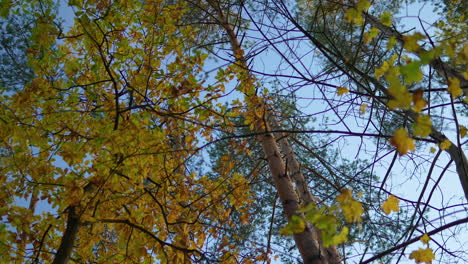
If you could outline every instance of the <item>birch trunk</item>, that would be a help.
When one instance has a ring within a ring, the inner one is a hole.
[[[278,145],[274,136],[270,131],[270,125],[265,119],[257,118],[255,128],[260,134],[259,138],[269,166],[270,172],[277,190],[286,215],[288,219],[295,215],[303,217],[302,214],[297,213],[300,203],[291,178],[286,170],[285,164],[279,150]],[[317,229],[310,225],[306,225],[305,230],[300,233],[294,234],[294,240],[303,260],[303,264],[334,264],[341,263],[340,256],[332,253],[338,253],[336,248],[332,246],[329,251],[325,249],[321,243],[318,235],[319,233]],[[251,74],[248,68],[246,59],[243,55],[243,51],[236,34],[223,12],[215,0],[207,1],[216,13],[216,19],[227,35],[231,45],[231,48],[236,58],[236,62],[246,73],[247,78],[242,80],[240,86],[253,86],[256,80]],[[251,107],[264,107],[254,103],[259,101],[257,96],[255,94],[246,96],[246,100],[251,100]],[[308,197],[306,193],[303,198],[312,200],[312,196]],[[305,183],[303,180],[301,189],[306,189]],[[264,116],[268,116],[267,110],[264,108]],[[251,112],[259,109],[247,109]],[[247,91],[252,89],[243,89]]]

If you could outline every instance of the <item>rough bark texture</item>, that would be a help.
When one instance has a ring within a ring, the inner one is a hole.
[[[271,174],[277,189],[279,197],[282,203],[285,212],[288,218],[290,218],[294,215],[301,215],[296,212],[299,208],[299,202],[290,177],[287,172],[276,142],[275,138],[270,132],[261,138],[263,150],[266,156]],[[319,264],[334,263],[328,260],[329,256],[320,244],[317,230],[310,226],[306,226],[306,229],[302,232],[294,235],[294,239],[305,264]]]
[[[312,194],[305,178],[301,170],[301,167],[295,156],[293,149],[289,143],[287,136],[280,132],[278,141],[281,151],[285,156],[286,165],[287,171],[294,182],[296,186],[296,190],[298,194],[299,198],[302,203],[306,205],[311,203],[315,203],[317,200]],[[341,263],[341,257],[339,252],[336,247],[332,246],[333,247],[326,248],[325,250],[331,263]],[[269,120],[270,120],[274,129],[281,129],[280,125],[274,116],[270,116]],[[318,232],[314,235],[320,240],[320,234],[317,229],[312,228],[312,232]],[[325,252],[321,252],[322,255],[325,255]]]
[[[53,264],[65,264],[69,261],[76,237],[80,226],[79,215],[77,215],[75,206],[70,206],[68,209],[68,216],[67,220],[66,229],[64,233],[58,250],[52,263]]]

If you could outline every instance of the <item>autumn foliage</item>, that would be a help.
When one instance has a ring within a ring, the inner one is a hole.
[[[439,235],[451,228],[466,228],[466,203],[468,195],[468,164],[465,154],[468,87],[466,27],[456,8],[441,17],[435,33],[397,30],[398,7],[384,1],[273,1],[269,4],[252,1],[77,0],[63,1],[61,8],[51,1],[1,1],[0,16],[5,31],[1,58],[0,107],[0,263],[271,263],[275,260],[318,264],[361,263],[404,257],[414,262],[429,264],[447,250]],[[430,201],[449,170],[457,180],[458,197],[433,206]],[[409,194],[399,187],[414,179],[422,184]],[[27,32],[6,30],[13,22],[23,24]],[[5,73],[14,66],[23,70],[14,72],[22,82]],[[445,0],[448,9],[462,2]],[[429,215],[428,208],[436,210],[440,216]],[[306,45],[307,55],[295,46]],[[257,66],[269,58],[268,67]]]

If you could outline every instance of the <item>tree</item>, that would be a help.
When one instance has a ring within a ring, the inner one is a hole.
[[[345,3],[328,1],[268,2],[244,1],[75,1],[68,2],[75,15],[73,27],[61,29],[51,8],[52,1],[19,1],[2,5],[2,15],[14,19],[18,10],[34,10],[26,66],[33,74],[14,90],[11,84],[3,83],[0,115],[1,147],[10,151],[1,157],[1,183],[4,190],[0,212],[2,218],[0,251],[4,262],[61,263],[193,263],[249,263],[270,261],[275,251],[269,237],[265,246],[244,240],[261,228],[278,234],[277,239],[293,238],[303,263],[339,263],[357,251],[363,264],[401,251],[421,238],[425,244],[429,239],[448,252],[436,235],[449,228],[463,226],[468,220],[463,218],[431,227],[427,209],[432,208],[441,212],[441,220],[446,221],[451,208],[463,208],[467,202],[434,206],[429,202],[451,162],[447,164],[433,185],[428,184],[444,150],[452,160],[467,197],[467,164],[461,140],[465,135],[466,102],[462,100],[465,77],[460,69],[466,66],[466,46],[460,36],[442,28],[441,37],[452,36],[450,41],[416,33],[400,33],[393,25],[390,13],[381,12],[383,4],[376,2],[374,10],[367,1]],[[389,180],[398,160],[411,162],[417,173],[427,168],[428,178],[412,175],[425,182],[418,199],[395,194]],[[302,113],[299,89],[312,85],[317,91],[319,100],[338,122],[319,129],[310,128],[310,122],[298,118]],[[345,137],[359,137],[362,143],[355,155],[360,161],[348,162],[334,146]],[[282,62],[275,71],[257,69],[263,52],[277,52]],[[318,51],[320,60],[313,72],[308,71],[308,60],[293,46],[301,44]],[[410,252],[409,258],[428,263],[439,253],[432,247]],[[428,143],[438,143],[440,149],[429,165],[427,155],[417,154]],[[382,178],[375,168],[390,154],[394,154]],[[393,247],[385,243],[372,248],[375,234],[397,244]],[[404,201],[408,207],[409,225],[404,225],[405,213],[398,213]],[[405,228],[388,235],[381,225]],[[277,200],[286,217],[278,221]],[[259,221],[271,209],[271,220]],[[368,256],[366,251],[376,248],[381,252]],[[37,205],[52,207],[41,214]],[[450,126],[457,136],[446,134]],[[276,90],[268,86],[271,79],[276,85]],[[258,220],[256,225],[248,226],[249,220]],[[210,160],[206,150],[213,145]],[[240,159],[250,166],[238,166]],[[421,46],[426,39],[430,48]]]

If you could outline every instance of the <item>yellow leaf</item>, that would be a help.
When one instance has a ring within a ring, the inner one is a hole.
[[[425,234],[419,239],[423,242],[421,243],[428,244],[430,240],[430,237],[427,235],[429,234]]]
[[[425,137],[429,136],[432,131],[432,125],[430,116],[426,115],[421,115],[416,118],[416,122],[414,125],[414,135],[418,136]]]
[[[387,12],[382,13],[380,16],[379,15],[381,23],[386,26],[391,26],[392,24],[392,22],[391,13]]]
[[[356,10],[364,11],[368,10],[371,4],[369,1],[365,0],[360,0],[357,4],[356,8],[358,9]]]
[[[466,136],[467,132],[467,128],[465,126],[461,125],[459,129],[460,133],[460,137],[463,138]]]
[[[336,92],[339,96],[343,96],[342,95],[347,93],[350,91],[345,87],[338,87]]]
[[[427,104],[423,97],[423,90],[421,89],[417,89],[413,94],[413,110],[415,110],[417,112],[421,112],[422,110]]]
[[[348,23],[350,23],[358,25],[363,25],[364,23],[364,19],[361,11],[354,8],[350,8],[345,14],[345,18]]]
[[[404,128],[400,128],[395,131],[395,132],[394,136],[390,139],[390,143],[397,148],[399,155],[405,155],[409,150],[414,151],[415,147],[414,145],[414,141],[412,138],[408,137],[406,130]]]
[[[454,77],[450,77],[449,80],[449,85],[448,90],[452,97],[453,98],[455,98],[461,96],[463,93],[462,89],[460,87],[460,83],[459,79]]]
[[[407,89],[400,81],[400,72],[399,67],[391,67],[387,72],[385,76],[386,80],[388,81],[390,85],[388,91],[392,98],[387,104],[391,109],[401,108],[402,109],[409,109],[411,105],[413,98],[411,93]]]
[[[332,237],[332,238],[329,244],[327,243],[326,245],[324,242],[324,246],[326,247],[334,245],[337,245],[347,241],[348,239],[348,235],[349,231],[348,227],[344,226],[341,232],[338,234]]]
[[[360,202],[353,199],[353,200],[350,201],[342,205],[342,210],[345,217],[345,221],[349,223],[356,222],[361,222],[362,220],[362,215],[364,212],[364,210],[361,203]]]
[[[393,48],[397,42],[396,38],[392,36],[393,37],[391,37],[388,39],[386,47],[387,51]]]
[[[390,67],[391,66],[389,62],[388,61],[384,61],[382,66],[381,67],[376,69],[374,74],[377,79],[378,79],[385,74],[385,73]]]
[[[363,103],[360,107],[360,112],[361,114],[365,114],[366,113],[366,109],[368,105],[364,103],[364,105]]]
[[[465,43],[463,47],[461,53],[460,51],[461,56],[464,60],[468,60],[468,43]],[[467,79],[466,77],[465,79]]]
[[[432,152],[433,154],[436,150],[436,148],[432,147],[430,149],[431,154]]]
[[[362,219],[362,215],[364,211],[361,203],[353,198],[352,194],[352,190],[348,189],[343,189],[340,195],[336,197],[336,201],[340,203],[340,207],[345,217],[346,222],[350,223],[353,222],[360,222]]]
[[[290,220],[288,224],[280,230],[280,234],[285,235],[290,235],[303,232],[305,228],[305,224],[304,219],[303,220],[300,216],[294,215],[293,215]]]
[[[441,150],[445,150],[449,148],[451,146],[451,142],[447,139],[444,140],[444,141],[439,144],[439,146]]]
[[[377,36],[379,32],[379,29],[377,28],[372,27],[368,33],[367,31],[364,35],[364,43],[368,44],[371,40]]]
[[[390,195],[387,200],[383,203],[382,208],[382,209],[387,215],[391,213],[392,211],[397,212],[399,212],[399,199],[392,195]]]
[[[417,32],[415,33],[416,34],[403,36],[404,43],[404,47],[408,52],[418,51],[420,47],[419,44],[417,44],[418,41],[424,39],[424,36],[420,33]]]
[[[395,54],[388,60],[383,62],[382,66],[379,68],[375,70],[375,77],[378,79],[386,73],[395,62],[395,61],[397,58],[396,54]],[[396,39],[395,40],[396,42]]]
[[[342,203],[343,203],[353,198],[352,195],[352,190],[348,189],[344,189],[342,190],[340,195],[336,197],[336,201]]]
[[[412,252],[409,257],[410,259],[414,259],[416,262],[417,263],[422,263],[431,264],[433,259],[435,259],[435,256],[432,250],[433,249],[428,248],[424,249],[423,248],[419,248],[419,249]]]

